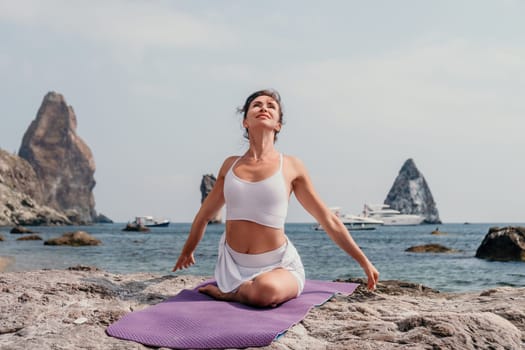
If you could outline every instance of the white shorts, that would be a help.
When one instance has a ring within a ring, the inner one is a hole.
[[[233,250],[227,243],[225,238],[227,234],[223,233],[220,240],[218,251],[218,258],[215,270],[215,276],[219,289],[223,292],[227,293],[237,290],[242,283],[253,279],[260,274],[279,268],[283,268],[289,271],[297,279],[298,287],[298,297],[304,289],[305,278],[305,274],[303,265],[299,255],[294,245],[287,238],[287,242],[277,249],[267,252],[259,254],[244,254]]]

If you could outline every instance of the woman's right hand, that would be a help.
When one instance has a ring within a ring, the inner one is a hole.
[[[191,265],[195,264],[195,261],[193,253],[187,254],[181,253],[172,271],[175,272],[175,271],[190,267]]]

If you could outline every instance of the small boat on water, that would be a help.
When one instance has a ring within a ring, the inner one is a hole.
[[[358,215],[346,214],[341,214],[341,207],[331,207],[330,209],[341,221],[349,230],[375,230],[377,226],[383,225],[383,221],[378,219],[370,218]],[[322,225],[318,224],[314,226],[314,230],[323,230]]]
[[[139,217],[135,217],[135,219],[133,223],[139,226],[152,227],[168,227],[170,223],[170,221],[166,219],[159,220],[151,216],[137,216]]]
[[[374,205],[366,204],[364,206],[363,215],[364,217],[373,219],[382,220],[385,226],[401,226],[418,225],[422,223],[425,219],[422,215],[408,214],[402,214],[400,211],[390,208],[390,206],[385,204],[378,204]]]

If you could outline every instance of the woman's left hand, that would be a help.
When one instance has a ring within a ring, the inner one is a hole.
[[[379,280],[379,273],[378,271],[372,263],[368,263],[364,268],[364,270],[367,276],[367,288],[372,291],[375,290],[376,287]]]

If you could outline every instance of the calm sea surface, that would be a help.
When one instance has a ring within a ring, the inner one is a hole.
[[[448,234],[437,236],[430,234],[436,225],[427,225],[400,227],[380,227],[372,231],[352,231],[353,237],[381,273],[381,279],[396,279],[417,282],[444,291],[467,291],[480,290],[498,286],[525,286],[525,262],[492,262],[474,258],[475,252],[490,227],[510,225],[502,223],[481,224],[439,224],[439,230]],[[75,230],[84,230],[102,241],[103,245],[90,247],[64,247],[44,246],[42,241],[15,241],[21,235],[9,233],[10,227],[0,227],[0,233],[6,238],[0,245],[0,256],[14,257],[15,262],[8,267],[8,271],[33,270],[47,268],[64,268],[78,264],[93,265],[105,270],[116,273],[149,272],[169,274],[186,239],[190,227],[189,223],[172,223],[168,228],[154,228],[148,233],[123,232],[124,223],[76,227],[29,227],[45,240]],[[313,230],[313,223],[297,224],[286,224],[287,234],[297,248],[303,260],[308,279],[332,279],[365,276],[359,265],[332,242],[324,232]],[[180,273],[212,276],[219,238],[224,229],[224,225],[209,225],[205,235],[195,252],[196,265]],[[453,254],[423,254],[404,252],[409,246],[436,243],[461,251]]]

